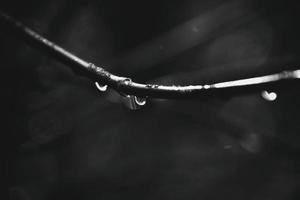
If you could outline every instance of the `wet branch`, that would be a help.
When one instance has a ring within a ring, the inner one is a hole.
[[[79,75],[87,77],[92,81],[97,82],[102,85],[106,85],[111,88],[122,94],[143,97],[167,99],[192,98],[196,98],[214,96],[231,96],[244,93],[255,92],[266,90],[277,90],[292,84],[299,83],[300,75],[300,70],[283,71],[279,73],[268,75],[245,79],[202,85],[192,85],[184,86],[148,84],[136,83],[129,78],[115,75],[107,71],[103,68],[88,62],[78,57],[52,42],[37,33],[6,14],[0,11],[0,27],[4,30],[15,35],[19,38],[25,41],[30,45],[35,47],[44,52],[49,56],[54,58],[62,62],[66,65],[72,68],[73,71]]]

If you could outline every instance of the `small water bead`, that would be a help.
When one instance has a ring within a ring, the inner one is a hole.
[[[275,101],[277,98],[277,93],[273,92],[269,92],[265,90],[265,91],[262,92],[261,95],[265,100],[270,101]]]
[[[142,105],[143,107],[146,103],[146,99],[144,98],[137,97],[133,95],[126,95],[125,98],[126,98],[124,104],[125,102],[126,107],[130,108],[132,110],[137,110],[141,108]]]
[[[98,90],[102,92],[105,92],[107,90],[108,86],[106,85],[101,85],[97,82],[95,82],[95,84]]]
[[[208,85],[204,85],[203,87],[204,89],[208,89],[212,86]]]
[[[146,103],[146,98],[142,98],[138,97],[135,96],[135,100],[136,104],[138,104],[140,106],[144,106]]]
[[[125,78],[122,82],[126,85],[130,85],[132,81],[130,78]]]

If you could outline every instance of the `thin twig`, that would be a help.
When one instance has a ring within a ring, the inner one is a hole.
[[[0,26],[10,33],[13,33],[25,41],[30,45],[36,47],[45,52],[50,56],[62,62],[73,69],[74,72],[78,74],[86,77],[91,80],[107,86],[122,94],[143,97],[167,99],[189,98],[213,96],[230,96],[243,93],[255,92],[268,89],[277,89],[282,87],[299,80],[300,78],[300,70],[284,71],[279,73],[257,77],[224,82],[204,85],[172,86],[149,84],[145,84],[133,82],[130,78],[118,76],[111,73],[100,67],[86,61],[78,57],[52,42],[37,33],[23,24],[4,13],[0,11]]]

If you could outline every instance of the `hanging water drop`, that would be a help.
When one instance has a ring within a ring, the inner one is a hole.
[[[273,92],[269,92],[265,90],[265,92],[264,90],[261,94],[264,99],[268,101],[275,101],[277,98],[277,93]]]
[[[146,103],[146,99],[144,98],[137,97],[132,95],[125,95],[127,96],[123,97],[124,101],[122,102],[126,105],[125,106],[132,110],[137,110],[141,108],[142,105],[143,107]]]
[[[146,98],[143,98],[137,97],[135,95],[134,99],[136,104],[140,106],[144,106],[146,103]]]
[[[105,92],[107,90],[108,86],[106,85],[101,85],[97,82],[95,82],[95,84],[98,90],[102,92]]]

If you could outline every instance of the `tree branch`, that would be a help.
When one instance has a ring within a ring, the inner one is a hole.
[[[279,73],[257,77],[224,82],[202,85],[195,85],[181,86],[169,85],[171,86],[152,84],[145,84],[133,82],[130,78],[118,76],[111,73],[100,67],[86,61],[78,57],[52,42],[37,33],[6,14],[0,11],[0,26],[10,33],[12,33],[26,42],[30,45],[35,47],[43,51],[48,55],[62,62],[73,69],[74,72],[91,80],[107,86],[122,94],[143,97],[167,99],[192,98],[215,96],[231,96],[243,93],[255,92],[263,90],[272,90],[281,88],[291,84],[299,83],[300,75],[300,70],[283,71]]]

